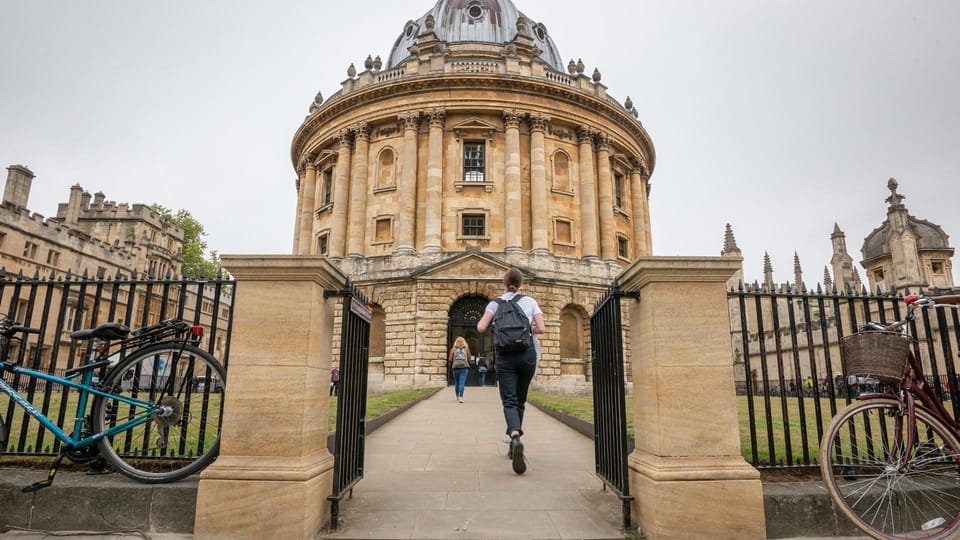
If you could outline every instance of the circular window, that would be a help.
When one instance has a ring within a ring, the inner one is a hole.
[[[468,15],[471,19],[476,20],[481,18],[483,14],[483,9],[480,5],[475,4],[468,6],[467,11]]]
[[[416,29],[415,30],[415,25],[411,24],[409,25],[408,25],[405,31],[405,36],[408,38],[412,37]]]
[[[536,26],[535,30],[535,34],[537,38],[541,41],[545,41],[547,36],[547,32],[545,27],[541,24]]]

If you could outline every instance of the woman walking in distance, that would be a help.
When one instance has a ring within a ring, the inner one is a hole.
[[[456,338],[453,346],[450,350],[448,356],[448,365],[452,367],[456,396],[459,402],[463,404],[464,387],[468,372],[469,366],[470,350],[464,338],[461,336]]]
[[[526,471],[523,442],[519,439],[523,434],[522,423],[526,399],[530,383],[535,373],[537,361],[536,338],[531,335],[527,343],[520,343],[520,339],[512,339],[509,346],[496,345],[497,378],[510,444],[508,454],[515,473],[522,474]],[[534,298],[521,294],[522,274],[518,268],[512,268],[504,273],[503,282],[505,292],[495,299],[489,302],[483,315],[477,326],[479,332],[484,334],[493,322],[495,343],[502,342],[498,334],[507,331],[506,325],[502,322],[513,308],[512,304],[521,309],[533,334],[543,334],[545,330],[543,313]],[[503,310],[502,317],[497,317],[497,312]]]

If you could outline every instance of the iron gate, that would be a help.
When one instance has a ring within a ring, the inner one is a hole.
[[[340,361],[340,386],[338,398],[334,452],[334,469],[333,492],[328,498],[331,503],[331,525],[334,530],[339,526],[339,502],[347,495],[352,495],[352,488],[363,476],[365,441],[365,426],[370,328],[372,316],[368,301],[360,292],[348,283],[344,291],[325,291],[325,298],[339,296],[342,300]]]
[[[616,280],[612,287],[596,305],[590,323],[592,354],[596,473],[621,499],[623,511],[623,526],[625,530],[631,529],[630,504],[633,498],[629,493],[627,436],[626,432],[625,385],[620,297],[635,295],[622,292]]]

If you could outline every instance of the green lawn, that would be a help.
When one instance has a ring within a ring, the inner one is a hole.
[[[438,388],[422,388],[418,389],[375,394],[368,394],[367,399],[366,420],[371,420],[388,413],[418,399],[435,392]],[[338,399],[335,395],[329,401],[328,432],[333,434],[336,430],[336,420]]]

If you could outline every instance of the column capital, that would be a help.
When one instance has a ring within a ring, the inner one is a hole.
[[[601,132],[596,132],[595,136],[595,140],[598,150],[610,152],[611,140],[609,135],[605,133]]]
[[[528,117],[528,121],[531,132],[545,132],[547,125],[551,119],[549,116],[538,113],[530,113]]]
[[[370,133],[370,129],[369,124],[365,122],[362,122],[351,127],[353,133],[356,141],[357,140],[369,141]]]
[[[508,109],[503,111],[503,116],[504,124],[506,129],[519,129],[519,124],[522,114],[518,110],[514,109]]]
[[[579,144],[591,143],[592,144],[594,136],[596,132],[588,126],[583,125],[578,127],[576,131]]]
[[[403,126],[404,131],[415,131],[419,129],[420,119],[420,112],[416,111],[400,113],[398,117]]]
[[[435,127],[444,128],[445,124],[445,117],[446,113],[445,109],[436,108],[432,109],[426,113],[429,118],[430,127],[433,128]]]
[[[339,131],[337,135],[338,143],[341,148],[349,148],[352,143],[352,135],[351,130],[347,128],[344,128]]]

